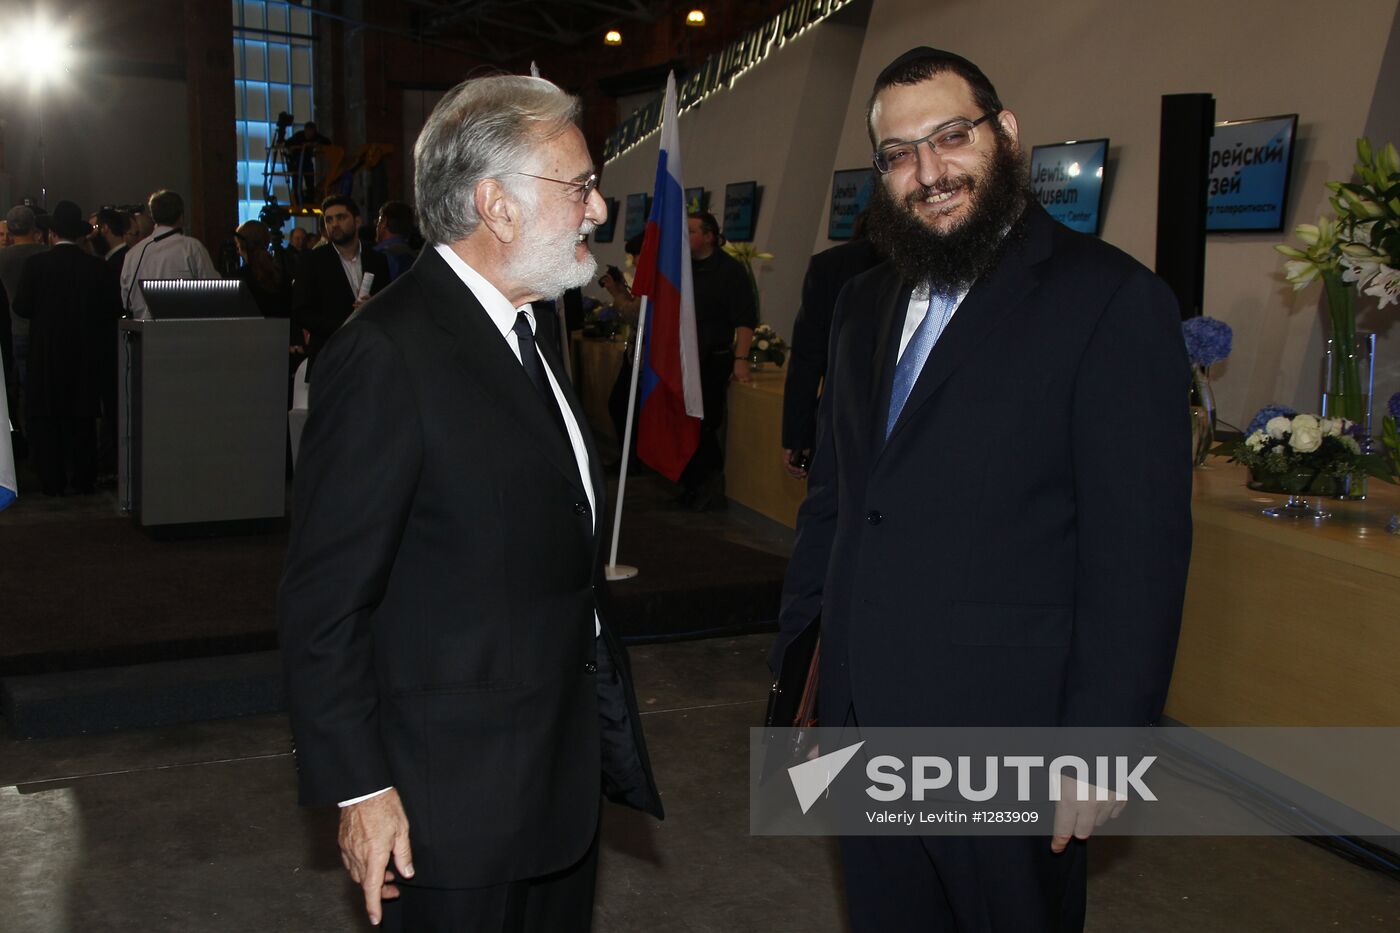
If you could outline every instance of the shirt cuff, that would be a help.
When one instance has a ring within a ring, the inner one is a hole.
[[[386,787],[378,791],[348,800],[342,801],[338,804],[338,808],[344,808],[370,799],[381,795],[393,789],[392,787]]]

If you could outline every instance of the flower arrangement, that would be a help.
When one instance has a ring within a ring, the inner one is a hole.
[[[589,311],[585,316],[582,329],[584,337],[613,338],[622,328],[624,323],[616,309],[609,305],[599,305]]]
[[[1328,182],[1337,219],[1320,218],[1318,225],[1300,224],[1294,231],[1307,248],[1302,250],[1282,245],[1274,247],[1287,258],[1284,275],[1297,291],[1319,278],[1337,277],[1342,283],[1356,285],[1357,292],[1379,298],[1379,308],[1400,301],[1400,269],[1395,268],[1400,254],[1400,155],[1392,143],[1376,151],[1365,137],[1357,140],[1358,163],[1353,167],[1359,183]]]
[[[754,261],[770,261],[775,258],[772,253],[760,251],[750,242],[726,242],[722,248],[727,254],[736,259],[743,265],[746,271],[753,295],[755,311],[761,319],[761,296],[753,266]]]
[[[749,360],[753,363],[771,362],[780,367],[785,363],[788,347],[783,338],[766,323],[762,323],[755,329],[749,356]]]
[[[1231,354],[1233,334],[1229,325],[1217,319],[1205,316],[1196,316],[1182,322],[1182,330],[1189,358],[1193,366],[1205,368],[1224,360]]]
[[[1263,428],[1254,430],[1237,443],[1232,458],[1250,468],[1252,488],[1296,494],[1308,493],[1330,495],[1346,491],[1347,485],[1360,466],[1362,458],[1361,448],[1352,430],[1356,425],[1343,419],[1321,418],[1312,414],[1302,413],[1291,416],[1278,415],[1269,419]]]
[[[1381,439],[1391,471],[1395,481],[1400,482],[1400,430],[1397,426],[1400,422],[1400,391],[1390,397],[1387,407],[1387,413],[1383,419],[1383,431]]]
[[[1288,406],[1271,404],[1265,406],[1258,411],[1248,425],[1243,433],[1247,437],[1265,428],[1272,419],[1282,416],[1290,419],[1299,412]]]
[[[1355,301],[1358,294],[1377,297],[1381,309],[1400,300],[1400,210],[1400,154],[1390,142],[1377,151],[1366,138],[1359,138],[1356,145],[1358,160],[1353,169],[1360,182],[1328,182],[1335,218],[1321,217],[1317,225],[1303,224],[1294,228],[1305,249],[1278,244],[1275,248],[1285,256],[1285,278],[1299,291],[1320,278],[1326,291],[1332,348],[1337,365],[1330,371],[1325,391],[1338,415],[1369,425],[1369,389],[1364,386],[1357,354]]]
[[[1216,407],[1209,377],[1209,366],[1227,359],[1231,351],[1233,334],[1229,325],[1220,320],[1204,316],[1196,316],[1182,322],[1182,332],[1191,366],[1192,382],[1190,392],[1190,405],[1193,446],[1192,461],[1195,466],[1203,466],[1214,440],[1216,423]]]

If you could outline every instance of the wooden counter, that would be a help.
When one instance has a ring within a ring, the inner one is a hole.
[[[769,366],[754,374],[749,384],[731,383],[729,391],[725,478],[728,498],[788,527],[795,527],[797,510],[806,494],[806,481],[795,479],[788,475],[781,463],[781,430],[783,393],[786,370]]]
[[[1268,518],[1260,510],[1283,503],[1284,496],[1252,492],[1245,487],[1246,470],[1214,457],[1207,468],[1195,471],[1193,508],[1194,542],[1180,644],[1167,705],[1168,716],[1190,725],[1317,725],[1400,726],[1400,538],[1384,530],[1389,517],[1400,510],[1400,488],[1372,479],[1366,502],[1323,501],[1333,516],[1318,522]]]
[[[575,358],[574,380],[586,417],[596,435],[619,441],[608,407],[608,399],[622,365],[625,345],[624,341],[582,337],[576,332],[571,342]]]

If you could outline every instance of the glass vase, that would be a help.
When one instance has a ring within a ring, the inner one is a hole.
[[[1327,518],[1330,514],[1315,500],[1319,498],[1354,499],[1365,497],[1365,472],[1337,475],[1302,469],[1272,472],[1251,468],[1247,485],[1249,489],[1262,492],[1282,494],[1288,497],[1284,505],[1262,510],[1264,514],[1272,517],[1320,519]]]
[[[1360,426],[1359,439],[1364,453],[1369,452],[1372,444],[1371,415],[1375,346],[1375,334],[1355,330],[1356,289],[1335,275],[1326,275],[1324,279],[1330,324],[1330,330],[1325,356],[1321,411],[1322,417],[1343,418]]]
[[[1192,382],[1190,390],[1190,407],[1192,438],[1192,466],[1200,467],[1204,466],[1208,453],[1214,444],[1216,423],[1216,407],[1207,367],[1192,367]]]

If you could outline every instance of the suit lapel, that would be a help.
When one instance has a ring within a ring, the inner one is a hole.
[[[552,337],[558,333],[557,324],[548,328],[545,333],[551,334],[551,338],[539,343],[544,361],[559,386],[582,436],[588,460],[590,474],[588,478],[594,493],[593,499],[595,504],[594,529],[595,539],[599,538],[602,528],[602,519],[605,513],[606,493],[598,453],[587,421],[576,393],[565,371],[558,341]],[[536,318],[538,329],[540,316],[537,311]]]
[[[871,361],[871,407],[870,420],[872,450],[879,451],[885,443],[885,428],[892,390],[893,374],[907,308],[913,287],[892,277],[876,300],[876,331]]]
[[[972,353],[1023,300],[1033,289],[1037,280],[1032,266],[1048,256],[1050,249],[1050,220],[1038,205],[1031,204],[1010,236],[1014,238],[995,267],[975,283],[955,313],[930,353],[890,434],[889,443],[893,441],[950,376],[970,357]],[[885,388],[885,407],[880,413],[880,431],[888,408],[889,391]]]
[[[570,442],[562,435],[540,400],[537,392],[519,361],[472,292],[434,251],[426,248],[424,259],[413,267],[428,294],[430,309],[436,321],[455,338],[453,355],[463,370],[477,382],[496,402],[500,409],[530,437],[543,456],[583,492],[582,480]]]

